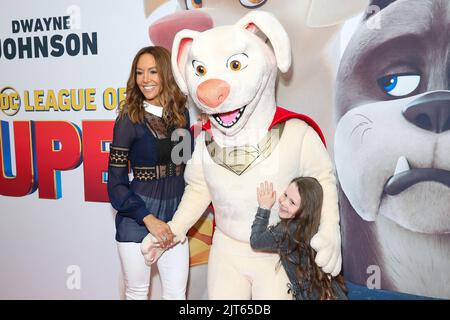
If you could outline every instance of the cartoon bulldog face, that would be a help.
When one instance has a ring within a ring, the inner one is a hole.
[[[375,221],[381,215],[408,230],[428,234],[439,234],[450,233],[450,102],[449,79],[450,62],[449,57],[450,5],[448,1],[399,0],[395,1],[373,1],[374,6],[379,4],[381,11],[362,22],[347,48],[338,71],[336,104],[338,121],[335,139],[335,161],[341,187],[355,211],[366,221]]]
[[[225,135],[232,136],[241,130],[258,107],[260,113],[268,112],[272,114],[275,110],[275,83],[277,72],[277,66],[284,72],[290,67],[290,49],[289,40],[285,31],[276,19],[270,14],[263,12],[252,12],[245,16],[235,25],[218,27],[202,32],[183,30],[176,35],[172,52],[172,62],[175,78],[182,91],[190,95],[198,108],[203,112],[208,114],[213,126]],[[266,45],[263,40],[254,34],[260,29],[268,38],[272,44],[273,50]]]

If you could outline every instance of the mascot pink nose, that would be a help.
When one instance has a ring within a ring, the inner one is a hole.
[[[222,80],[218,79],[209,79],[200,84],[197,88],[197,96],[200,101],[209,107],[214,108],[218,107],[228,96],[230,91],[230,87],[228,83]]]

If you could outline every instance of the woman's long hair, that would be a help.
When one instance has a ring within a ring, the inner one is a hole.
[[[308,290],[308,296],[313,298],[313,293],[318,294],[318,299],[336,299],[337,295],[334,291],[329,278],[315,262],[316,253],[310,245],[311,238],[317,233],[319,227],[323,200],[323,191],[321,185],[315,178],[309,177],[297,177],[290,182],[295,184],[301,197],[301,204],[299,209],[293,219],[281,219],[281,223],[284,229],[284,234],[288,242],[288,254],[294,250],[298,251],[299,257],[302,257],[300,265],[295,261],[290,261],[297,264],[297,277],[300,284],[306,282],[310,283]],[[347,291],[344,282],[343,277],[340,275],[334,278],[345,293]],[[292,222],[296,225],[294,235],[289,232]],[[288,259],[286,252],[279,251],[282,259]]]
[[[181,128],[185,126],[187,121],[184,115],[186,98],[177,86],[172,73],[171,64],[171,57],[169,51],[163,47],[155,46],[149,46],[139,50],[133,60],[129,77],[127,82],[126,93],[126,98],[121,103],[119,109],[119,118],[127,114],[133,123],[143,122],[144,118],[145,110],[143,106],[144,96],[136,82],[136,70],[139,59],[143,54],[150,54],[154,57],[161,87],[159,95],[159,99],[163,110],[163,114],[162,118],[167,127]]]

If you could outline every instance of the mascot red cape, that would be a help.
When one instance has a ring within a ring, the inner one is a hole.
[[[336,276],[341,270],[341,244],[336,181],[331,160],[325,148],[323,137],[318,126],[306,116],[295,114],[276,106],[275,85],[278,69],[285,73],[291,65],[290,41],[285,30],[273,15],[262,11],[252,11],[233,25],[217,27],[203,32],[183,30],[176,34],[172,50],[172,65],[175,79],[181,90],[190,96],[195,104],[209,119],[209,130],[203,130],[197,135],[194,151],[185,171],[186,189],[175,216],[169,224],[178,241],[185,241],[187,232],[201,216],[211,201],[215,210],[215,230],[208,263],[208,293],[210,299],[291,299],[286,286],[289,281],[283,268],[276,268],[279,258],[277,254],[257,252],[251,249],[249,242],[251,227],[258,205],[255,192],[258,185],[265,180],[273,182],[275,191],[280,194],[295,176],[313,176],[321,183],[324,193],[321,221],[318,232],[311,241],[311,246],[317,251],[316,262],[326,272]],[[144,239],[141,249],[148,263],[154,262],[156,258],[151,234]],[[273,225],[279,221],[278,208],[274,207],[269,221]],[[271,47],[266,44],[266,40],[270,41]]]

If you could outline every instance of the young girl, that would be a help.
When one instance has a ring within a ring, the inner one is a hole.
[[[280,256],[280,261],[286,272],[290,281],[289,288],[293,295],[294,299],[300,300],[317,299],[347,299],[345,294],[346,290],[342,275],[331,278],[318,267],[315,262],[315,252],[310,245],[311,238],[316,234],[320,223],[320,215],[322,207],[323,193],[321,185],[314,177],[299,177],[292,180],[285,192],[279,198],[279,215],[281,220],[277,225],[267,228],[271,209],[275,202],[276,194],[273,190],[273,184],[266,182],[261,184],[257,191],[257,195],[259,207],[252,226],[250,242],[253,249],[267,251],[278,252]]]

